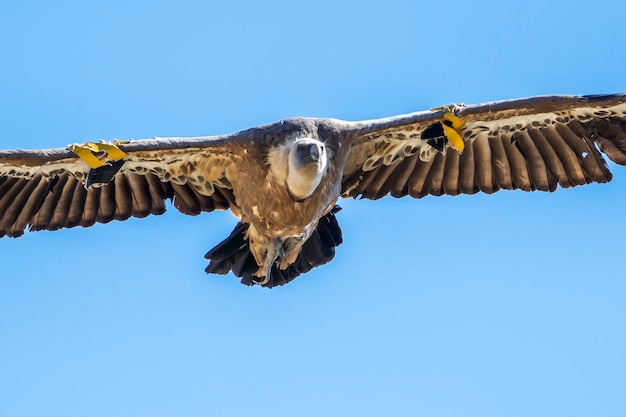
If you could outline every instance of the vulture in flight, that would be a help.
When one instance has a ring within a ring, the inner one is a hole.
[[[21,150],[0,151],[0,236],[19,237],[26,231],[52,230],[165,213],[167,199],[185,215],[229,209],[240,221],[230,235],[206,254],[208,273],[226,274],[231,270],[244,284],[270,287],[285,284],[301,274],[332,259],[343,237],[336,218],[338,197],[377,199],[389,194],[393,197],[493,193],[499,190],[550,191],[595,182],[609,182],[612,177],[602,154],[617,164],[626,165],[626,94],[582,96],[546,96],[473,105],[453,105],[421,112],[375,120],[352,122],[333,119],[294,118],[224,136],[156,139],[75,144],[65,148],[33,151]]]

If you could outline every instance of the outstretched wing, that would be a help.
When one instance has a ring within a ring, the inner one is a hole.
[[[119,168],[112,179],[98,187],[85,187],[89,174],[94,172],[85,162],[66,149],[56,149],[40,151],[0,151],[0,237],[7,235],[13,237],[21,236],[27,227],[33,230],[56,230],[63,227],[90,226],[97,222],[104,223],[114,220],[124,220],[130,217],[145,217],[151,214],[158,215],[166,212],[166,200],[171,200],[176,208],[185,214],[196,215],[203,211],[207,212],[237,207],[230,187],[237,172],[232,169],[238,155],[231,150],[244,139],[240,134],[222,137],[156,139],[133,142],[119,147],[129,155],[117,163],[109,164],[106,168]]]
[[[465,147],[462,154],[449,147],[442,152],[425,142],[434,125],[441,122],[446,111],[430,111],[366,122],[358,122],[353,125],[353,143],[344,173],[343,196],[377,199],[389,194],[395,197],[412,196],[473,194],[479,192],[492,193],[501,189],[510,189],[553,191],[560,185],[565,188],[595,182],[608,182],[613,178],[600,152],[605,154],[615,163],[626,165],[626,94],[589,96],[549,96],[456,107],[455,114],[466,123],[461,131]]]

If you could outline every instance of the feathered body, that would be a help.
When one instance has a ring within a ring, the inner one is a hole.
[[[316,125],[305,120],[287,121],[276,127],[277,131],[263,132],[263,137],[254,137],[249,142],[252,146],[237,150],[238,183],[233,187],[233,193],[241,211],[241,222],[249,225],[247,232],[251,252],[259,264],[258,277],[268,279],[269,271],[274,261],[279,260],[279,269],[285,269],[295,261],[303,244],[317,227],[319,219],[332,210],[340,194],[343,169],[347,155],[340,145],[340,135],[320,136]],[[295,145],[303,141],[315,141],[323,144],[327,160],[324,164],[322,170],[316,169],[318,164],[310,164],[314,172],[301,174],[290,160]],[[290,180],[308,190],[305,195],[295,195],[294,188],[289,186]],[[264,285],[268,281],[261,281]]]

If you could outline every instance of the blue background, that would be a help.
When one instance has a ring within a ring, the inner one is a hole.
[[[212,213],[193,218],[171,210],[163,216],[0,240],[0,416],[20,416],[423,415],[434,416],[626,416],[625,249],[626,169],[610,164],[617,177],[612,183],[546,193],[501,192],[491,195],[369,201],[343,201],[339,220],[346,238],[334,261],[274,290],[243,287],[234,277],[205,276],[203,254],[230,232],[236,221],[229,213]],[[7,1],[0,11],[0,139],[2,149],[59,147],[82,141],[223,134],[297,115],[361,120],[417,111],[456,102],[472,103],[542,94],[584,94],[626,91],[623,1],[423,2],[389,0],[382,2],[318,0],[314,2],[112,1],[96,5],[85,2]]]

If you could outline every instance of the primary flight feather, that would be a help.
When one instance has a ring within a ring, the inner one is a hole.
[[[230,270],[246,284],[270,287],[285,284],[301,274],[332,259],[343,237],[335,216],[339,197],[378,199],[390,193],[393,197],[490,193],[503,189],[554,191],[558,188],[612,180],[602,154],[617,164],[626,165],[626,94],[587,96],[547,96],[466,106],[459,105],[372,121],[349,122],[332,119],[294,118],[228,135],[212,137],[155,139],[125,142],[76,144],[67,148],[36,151],[0,151],[0,236],[20,237],[26,230],[52,230],[165,213],[167,199],[184,214],[195,215],[209,211],[230,209],[241,220],[230,235],[206,254],[209,273],[227,274]]]

